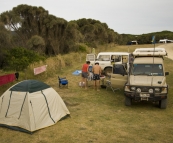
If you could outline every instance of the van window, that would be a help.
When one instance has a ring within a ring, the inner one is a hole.
[[[117,62],[121,62],[121,55],[112,55],[111,58],[112,61]]]
[[[94,61],[95,59],[95,55],[87,55],[87,57],[86,61]]]
[[[110,60],[110,56],[108,55],[100,55],[98,59],[100,61],[109,61]]]

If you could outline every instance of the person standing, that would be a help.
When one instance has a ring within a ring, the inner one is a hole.
[[[101,71],[101,67],[100,67],[98,62],[97,61],[93,67],[93,76],[94,84],[94,88],[98,91],[99,91],[100,81]]]
[[[87,61],[84,65],[83,63],[82,70],[82,84],[85,83],[84,85],[86,90],[87,89],[88,83],[87,84],[87,79],[89,74],[89,70],[88,70],[90,63],[90,61]]]

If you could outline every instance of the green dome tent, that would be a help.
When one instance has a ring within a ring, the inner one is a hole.
[[[40,81],[34,80],[27,80],[20,82],[10,88],[5,92],[3,94],[0,98],[0,124],[1,126],[5,126],[16,130],[23,131],[31,133],[34,131],[53,125],[62,118],[70,114],[69,110],[67,108],[62,99],[59,95],[53,88],[46,84]]]

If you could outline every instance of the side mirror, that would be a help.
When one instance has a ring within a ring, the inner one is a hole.
[[[169,75],[169,72],[165,72],[165,75]]]

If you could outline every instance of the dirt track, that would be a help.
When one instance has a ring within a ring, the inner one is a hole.
[[[166,48],[164,49],[166,50],[168,54],[168,58],[172,59],[173,61],[173,43],[167,43],[169,44],[164,44],[156,47],[162,48]]]

